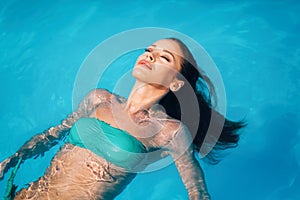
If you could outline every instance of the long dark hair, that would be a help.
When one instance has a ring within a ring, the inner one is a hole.
[[[183,56],[181,64],[181,74],[187,82],[181,89],[174,93],[170,91],[160,100],[159,104],[163,106],[169,116],[182,121],[189,129],[193,137],[194,148],[199,152],[203,144],[208,147],[210,152],[205,156],[204,160],[211,164],[217,164],[221,159],[220,150],[237,147],[240,136],[237,131],[246,125],[244,121],[231,121],[218,112],[212,105],[213,101],[216,102],[216,98],[214,86],[210,80],[197,66],[196,62],[192,54],[184,43],[180,40],[176,38],[166,38],[176,42],[180,47],[183,53]],[[177,97],[181,95],[185,95],[184,93],[186,85],[192,88],[198,102],[198,106],[200,114],[199,121],[192,120],[188,115],[190,115],[189,110],[191,111],[196,108],[191,108],[186,112],[181,112],[180,104]],[[211,125],[216,127],[221,125],[220,134],[213,140],[204,140]],[[212,116],[214,116],[214,122],[212,122]],[[175,94],[177,93],[183,93],[181,94]],[[209,148],[212,144],[211,148]]]

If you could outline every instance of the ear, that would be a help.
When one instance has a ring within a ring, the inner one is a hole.
[[[179,81],[176,77],[170,85],[170,90],[174,92],[178,91],[178,90],[184,86],[184,81],[180,80]]]

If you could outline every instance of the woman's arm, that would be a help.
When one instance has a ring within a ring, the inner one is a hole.
[[[208,200],[210,199],[205,182],[204,174],[199,163],[195,158],[194,153],[191,135],[185,126],[182,124],[171,141],[170,141],[168,149],[175,162],[177,168],[183,182],[188,192],[189,200]]]
[[[3,174],[9,170],[9,168],[14,167],[17,163],[20,157],[23,161],[29,158],[36,157],[42,155],[52,147],[56,145],[66,134],[72,126],[79,118],[83,117],[87,117],[91,115],[94,111],[100,104],[101,102],[105,101],[110,94],[108,91],[100,89],[95,89],[90,92],[79,105],[77,110],[72,113],[73,114],[68,115],[66,119],[62,120],[61,124],[44,131],[43,133],[34,136],[30,139],[14,154],[0,163],[0,181],[3,177]]]

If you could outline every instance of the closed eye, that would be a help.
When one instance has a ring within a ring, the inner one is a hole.
[[[168,62],[170,62],[170,59],[166,56],[160,56]]]
[[[145,52],[151,52],[152,50],[148,48],[147,49],[146,47]]]
[[[163,55],[159,56],[165,60],[165,61],[169,62],[172,60],[168,57],[170,56]],[[147,48],[146,47],[145,52],[151,52],[154,50],[151,48]],[[169,53],[168,51],[167,53]],[[172,55],[172,54],[171,53],[171,55]]]

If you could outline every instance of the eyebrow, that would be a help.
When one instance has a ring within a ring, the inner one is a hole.
[[[175,61],[175,58],[173,54],[174,53],[172,53],[169,51],[165,49],[163,49],[161,50],[171,55]],[[157,45],[150,45],[153,47],[157,47]]]

